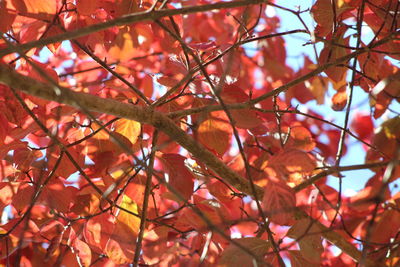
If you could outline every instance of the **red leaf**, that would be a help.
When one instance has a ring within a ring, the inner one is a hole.
[[[217,266],[220,267],[231,267],[252,266],[254,265],[254,261],[258,262],[257,266],[265,266],[261,264],[265,261],[262,260],[264,256],[268,253],[270,246],[269,242],[266,241],[259,238],[253,237],[248,237],[250,238],[232,239],[236,242],[242,246],[245,247],[261,259],[261,261],[256,259],[243,250],[242,248],[237,246],[234,244],[230,244],[223,252]]]
[[[305,259],[302,255],[301,251],[293,250],[289,250],[289,255],[291,262],[291,266],[294,267],[301,267],[305,266],[312,267],[318,267],[321,265],[313,263]]]
[[[341,46],[336,46],[325,43],[324,47],[320,53],[319,62],[321,65],[334,62],[338,59],[348,54],[348,50]],[[337,89],[346,84],[346,78],[347,68],[343,67],[332,66],[325,70],[325,72],[330,79],[336,84],[338,84],[334,86]],[[332,41],[333,41],[342,45],[348,45],[348,38],[343,37],[347,29],[346,27],[342,27],[337,29],[336,35],[332,37]]]
[[[228,218],[227,213],[225,209],[220,203],[215,200],[203,200],[196,203],[197,210],[201,212],[203,216],[198,215],[198,213],[194,211],[190,208],[185,208],[180,219],[180,223],[188,225],[201,232],[205,232],[209,229],[209,225],[207,223],[202,217],[206,217],[213,225],[220,227],[224,226],[223,222]]]
[[[44,189],[42,195],[42,199],[46,200],[48,206],[60,212],[68,212],[72,203],[71,203],[75,197],[77,192],[77,188],[71,186],[67,187],[58,179],[47,185]]]
[[[97,1],[93,1],[77,0],[76,3],[77,12],[82,15],[84,15],[89,16],[93,14],[98,7],[98,5]]]
[[[112,234],[114,229],[113,217],[105,212],[101,214],[93,217],[88,220],[85,224],[84,232],[83,232],[86,242],[91,246],[94,251],[101,254],[106,247],[106,245]]]
[[[351,125],[355,132],[358,136],[360,138],[363,140],[368,140],[372,135],[374,130],[374,126],[373,122],[371,118],[371,115],[359,112],[354,115]]]
[[[238,110],[229,110],[236,124],[234,125],[240,128],[246,128],[244,129],[253,128],[259,126],[262,122],[258,117],[256,111],[249,109],[242,109]],[[246,102],[250,100],[248,95],[240,88],[235,85],[231,84],[229,85],[225,85],[221,93],[221,97],[226,104],[241,103]]]
[[[2,23],[0,23],[0,31],[5,32],[7,32],[11,27],[13,23],[16,16],[16,12],[14,7],[11,2],[12,1],[1,1],[0,4],[0,16],[2,19]]]
[[[293,212],[296,206],[296,198],[295,193],[292,188],[291,188],[283,182],[278,180],[269,180],[264,190],[264,196],[262,202],[263,209],[266,211],[272,222],[281,225],[289,225],[293,223]]]
[[[182,196],[184,200],[189,199],[193,192],[194,181],[194,177],[191,171],[189,171],[185,165],[185,160],[186,158],[178,154],[163,154],[161,158],[164,165],[168,173],[169,177],[168,184],[174,188]],[[178,198],[171,192],[169,195],[171,198],[180,202],[182,200]]]
[[[388,209],[378,216],[376,218],[371,230],[371,242],[375,242],[377,243],[384,244],[390,242],[390,239],[394,238],[397,234],[400,227],[400,213],[398,210]],[[368,227],[368,223],[364,226]]]

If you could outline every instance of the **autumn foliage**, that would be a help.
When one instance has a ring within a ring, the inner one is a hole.
[[[400,148],[400,120],[398,106],[400,95],[400,73],[398,69],[400,54],[400,6],[397,0],[318,0],[308,7],[303,1],[125,0],[6,0],[0,2],[0,266],[167,266],[400,266],[400,194],[398,188]],[[358,183],[360,178],[346,171],[367,169],[370,176],[362,190],[347,195],[342,184],[344,179]],[[298,67],[288,63],[287,45],[290,38],[300,39],[313,53],[298,53]],[[295,21],[299,28],[281,27],[284,19]],[[354,111],[362,98],[370,110]],[[353,166],[342,162],[346,155],[353,155]],[[361,144],[365,153],[354,154],[353,148]],[[341,118],[332,122],[327,114],[342,114]]]

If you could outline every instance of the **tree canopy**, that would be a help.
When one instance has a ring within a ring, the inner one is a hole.
[[[400,145],[400,71],[400,2],[392,0],[317,0],[305,6],[304,1],[216,0],[6,0],[0,2],[0,203],[0,266],[162,266],[356,266],[399,266],[400,260],[400,194],[398,189]],[[363,189],[348,195],[344,192],[343,180],[359,183],[360,177],[348,173],[352,170],[367,170],[370,175]],[[299,66],[289,63],[289,48],[300,52],[295,56]],[[355,100],[362,100],[369,107],[362,112],[356,111]],[[354,156],[353,165],[342,164],[346,154]],[[331,121],[328,113],[342,113],[343,119]],[[297,28],[281,27],[284,19],[290,19]],[[295,38],[300,47],[292,47],[288,37]],[[353,152],[357,145],[365,152]],[[311,53],[302,53],[304,47],[310,48]]]

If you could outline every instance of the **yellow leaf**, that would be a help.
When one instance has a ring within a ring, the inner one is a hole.
[[[121,209],[119,214],[118,215],[117,220],[125,224],[136,234],[138,233],[139,229],[140,222],[140,218],[138,216],[132,215],[134,214],[139,215],[138,210],[138,205],[131,198],[126,195],[124,195],[122,199],[122,203],[120,205]]]
[[[127,61],[131,58],[137,55],[138,50],[137,49],[139,46],[138,38],[137,34],[128,27],[125,27],[121,29],[120,30],[114,42],[113,41],[113,45],[108,51],[111,58],[115,59],[113,60],[118,60],[122,62]]]
[[[141,127],[140,123],[135,121],[122,118],[118,120],[115,124],[115,132],[116,132],[124,136],[133,144],[135,144],[139,135],[140,135]]]
[[[134,215],[135,214],[139,215],[138,212],[138,207],[136,203],[130,198],[124,194],[120,206],[121,208],[118,215],[114,230],[106,246],[105,252],[110,259],[116,264],[127,264],[132,262],[134,256],[136,239],[139,231],[140,221],[139,217]]]
[[[199,126],[197,132],[199,141],[204,145],[210,150],[219,156],[222,156],[229,148],[231,136],[231,127],[230,125],[223,116],[221,116],[222,113],[217,112],[213,112],[212,117],[202,122]]]

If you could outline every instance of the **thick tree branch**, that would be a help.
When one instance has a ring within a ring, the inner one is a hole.
[[[182,146],[207,165],[211,169],[218,174],[236,188],[244,193],[251,194],[250,186],[248,182],[229,168],[215,156],[182,130],[170,119],[161,113],[156,111],[150,107],[146,108],[124,103],[111,99],[105,99],[93,95],[82,93],[72,91],[66,88],[61,91],[56,87],[39,82],[26,76],[20,74],[4,65],[0,65],[0,82],[28,94],[49,100],[73,106],[77,108],[84,107],[89,111],[100,112],[137,121],[141,123],[149,124],[162,131]],[[257,194],[262,197],[262,188],[257,188]]]
[[[177,126],[173,121],[163,114],[149,107],[146,108],[119,102],[112,99],[106,99],[85,93],[75,92],[65,88],[61,91],[57,87],[39,82],[29,77],[20,74],[4,64],[0,66],[0,83],[1,83],[34,96],[76,107],[84,106],[88,110],[103,113],[134,120],[142,123],[149,124],[162,131],[190,152],[194,157],[198,159],[238,190],[239,190],[252,196],[252,192],[249,182],[228,167],[218,158]],[[361,252],[344,238],[339,234],[325,226],[316,220],[315,223],[321,231],[322,236],[335,245],[358,262],[361,258]],[[304,211],[297,209],[295,217],[309,217]],[[263,196],[263,189],[256,185],[256,193],[259,198]],[[366,262],[370,266],[379,266],[372,262]]]

